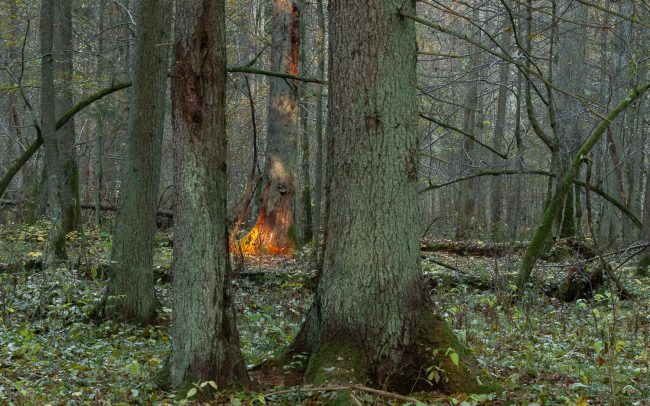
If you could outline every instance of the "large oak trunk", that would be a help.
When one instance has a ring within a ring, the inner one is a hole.
[[[383,0],[363,1],[343,0],[331,3],[329,96],[327,230],[323,255],[322,272],[312,308],[293,346],[293,351],[305,351],[311,355],[306,372],[306,379],[320,384],[325,381],[366,382],[404,392],[432,387],[422,379],[428,367],[435,365],[443,370],[439,384],[453,391],[475,391],[479,386],[470,371],[473,361],[442,320],[435,315],[420,269],[417,191],[418,143],[416,132],[417,110],[416,87],[416,48],[414,23],[397,15],[400,6],[413,15],[414,2]],[[459,366],[454,365],[444,353],[451,347],[460,355]]]

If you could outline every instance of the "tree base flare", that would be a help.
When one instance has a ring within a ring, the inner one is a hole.
[[[480,368],[468,349],[460,343],[450,328],[442,318],[429,311],[423,311],[417,321],[417,334],[412,343],[404,348],[396,361],[388,359],[373,362],[368,349],[340,340],[324,344],[311,355],[305,368],[304,379],[306,383],[317,385],[342,385],[359,384],[377,387],[401,394],[420,392],[440,391],[446,393],[484,393],[501,392],[500,388],[487,373]],[[290,353],[296,353],[303,349],[304,337],[298,336]]]

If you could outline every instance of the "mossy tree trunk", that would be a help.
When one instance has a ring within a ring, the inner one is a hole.
[[[298,155],[297,142],[299,134],[298,81],[270,76],[266,157],[261,203],[259,212],[255,226],[240,242],[243,252],[250,254],[265,253],[276,255],[289,255],[296,244],[295,221],[295,201],[298,188]],[[272,71],[298,75],[299,61],[299,8],[295,1],[287,0],[273,0],[272,9]]]
[[[210,0],[187,0],[177,5],[176,16],[175,63],[172,86],[174,141],[174,160],[175,210],[173,282],[174,298],[173,304],[172,349],[168,364],[169,370],[168,383],[177,388],[192,383],[214,380],[221,388],[249,382],[246,367],[241,354],[235,315],[229,256],[226,199],[227,186],[225,112],[226,71],[225,2]]]
[[[121,188],[111,256],[110,279],[103,302],[97,307],[95,317],[110,318],[144,324],[150,323],[156,318],[158,305],[154,290],[153,263],[155,220],[158,200],[161,148],[166,100],[168,61],[168,47],[160,46],[169,42],[172,6],[172,1],[140,0],[138,4],[137,13],[139,20],[137,29],[132,76],[133,82],[131,90],[126,152],[121,179]]]
[[[330,3],[330,50],[327,179],[328,185],[325,244],[321,276],[312,306],[291,350],[309,352],[310,358],[305,377],[312,382],[336,381],[368,383],[403,392],[430,387],[417,377],[432,364],[440,365],[444,372],[440,383],[451,391],[472,391],[480,389],[469,369],[472,359],[458,342],[443,321],[435,316],[420,268],[417,186],[418,159],[416,77],[416,47],[414,22],[398,15],[398,8],[413,14],[416,3],[394,0],[343,0]],[[438,348],[443,355],[450,346],[460,355],[459,367],[443,356],[437,362],[431,353]]]
[[[530,243],[522,259],[517,282],[520,292],[525,290],[531,279],[532,271],[538,259],[544,252],[546,243],[551,236],[552,226],[560,214],[567,195],[572,187],[579,168],[584,158],[588,155],[610,124],[632,103],[647,91],[650,86],[649,82],[633,88],[597,125],[574,156],[566,172],[558,182],[553,195],[544,210],[541,223],[535,230]]]

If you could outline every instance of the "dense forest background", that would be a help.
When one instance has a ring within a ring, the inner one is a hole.
[[[388,403],[644,404],[650,401],[650,164],[648,138],[650,131],[650,4],[644,0],[293,1],[1,0],[0,9],[0,403],[23,404],[190,402],[199,399],[235,404]]]

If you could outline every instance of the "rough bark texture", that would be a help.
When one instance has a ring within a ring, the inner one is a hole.
[[[323,185],[323,85],[317,84],[315,93],[316,101],[315,136],[316,150],[314,176],[313,240],[313,257],[317,261],[320,248],[321,237],[322,211]],[[323,80],[325,72],[325,33],[326,31],[324,9],[322,0],[317,0],[316,4],[318,23],[317,52],[317,66],[318,72],[316,77]]]
[[[299,105],[301,127],[300,136],[300,194],[297,209],[298,241],[302,244],[306,243],[312,240],[312,212],[311,191],[310,168],[309,164],[310,160],[310,151],[309,118],[308,110],[306,104],[306,99],[308,92],[308,83],[301,82],[298,89],[299,93],[300,107]],[[308,2],[304,0],[299,0],[299,8],[300,12],[299,25],[299,36],[300,40],[299,57],[299,70],[303,76],[308,69],[307,58],[307,43],[305,35],[305,24],[304,13]]]
[[[55,110],[57,118],[74,106],[72,87],[73,81],[73,41],[72,0],[55,0],[54,12],[56,23],[54,34],[54,48],[56,80],[56,99]],[[79,171],[76,156],[76,142],[74,117],[57,131],[57,138],[61,163],[62,224],[64,233],[81,230],[82,225],[79,177]]]
[[[290,255],[296,244],[295,221],[294,207],[298,183],[297,141],[299,132],[297,81],[278,77],[269,77],[270,86],[266,156],[261,206],[255,226],[240,242],[243,252],[248,254],[265,253],[273,255]],[[274,0],[272,8],[272,71],[298,76],[299,30],[299,10],[296,2],[288,0]]]
[[[213,380],[221,387],[248,383],[246,367],[241,354],[236,324],[229,257],[226,200],[227,183],[225,117],[226,65],[225,18],[225,1],[201,0],[187,0],[177,5],[176,18],[175,65],[172,86],[174,141],[174,180],[176,196],[175,211],[173,282],[174,298],[173,306],[172,349],[168,364],[169,370],[168,383],[177,388],[188,384]]]
[[[158,1],[152,0],[140,0],[138,5],[137,14],[139,18],[134,56],[133,83],[131,90],[126,152],[122,174],[122,187],[119,200],[119,207],[113,239],[110,273],[111,278],[103,301],[96,310],[96,316],[128,321],[144,324],[152,322],[156,316],[158,305],[154,290],[153,267],[153,242],[159,185],[161,146],[164,121],[168,60],[168,48],[160,45],[169,42],[172,4],[171,0]]]
[[[420,269],[417,187],[418,147],[416,131],[417,114],[416,91],[416,51],[414,23],[396,13],[400,7],[412,13],[415,1],[374,0],[366,1],[342,0],[330,3],[330,46],[328,154],[328,204],[322,272],[312,307],[292,349],[311,353],[305,379],[313,382],[336,381],[368,382],[402,392],[430,387],[417,379],[418,373],[437,362],[431,354],[436,349],[456,348],[463,361],[460,365],[440,364],[445,371],[441,384],[450,391],[475,391],[479,386],[468,370],[472,362],[443,321],[434,316]]]
[[[45,149],[45,162],[47,181],[48,208],[47,214],[52,223],[48,238],[46,257],[48,261],[56,258],[61,259],[66,258],[65,241],[65,235],[62,225],[61,217],[62,203],[60,171],[61,165],[59,155],[59,147],[57,142],[55,126],[55,108],[56,100],[54,82],[53,42],[54,18],[54,7],[53,0],[43,0],[41,7],[40,37],[41,47],[41,124],[42,136]]]

